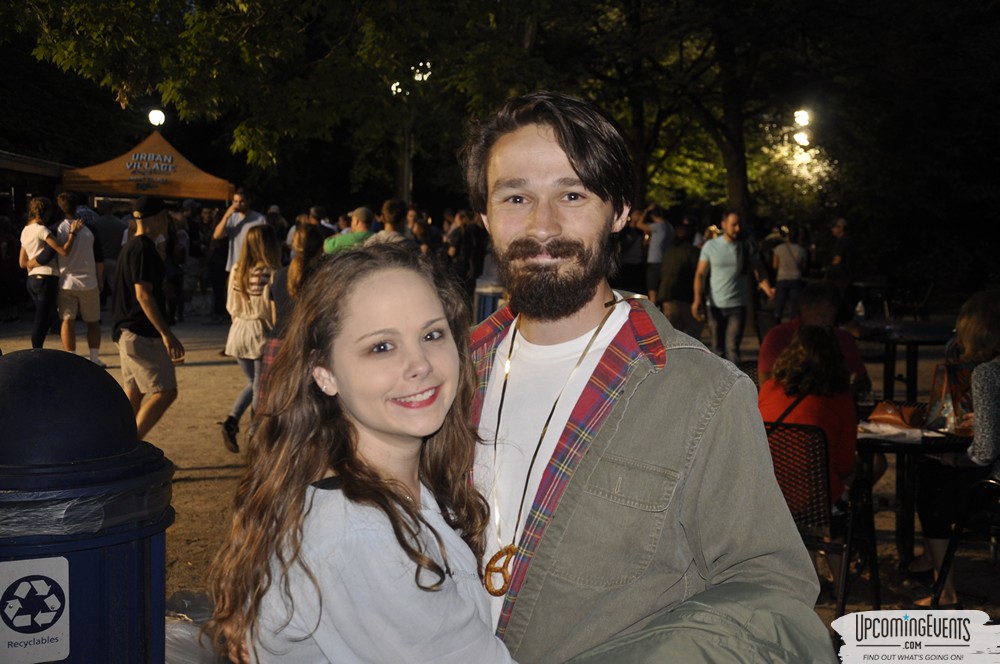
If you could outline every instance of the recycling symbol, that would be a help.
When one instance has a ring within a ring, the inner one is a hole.
[[[50,578],[42,575],[29,575],[17,580],[10,584],[0,597],[0,618],[12,629],[20,633],[33,634],[46,630],[59,620],[66,606],[65,594],[62,588]]]

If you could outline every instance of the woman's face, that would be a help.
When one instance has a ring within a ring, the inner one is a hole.
[[[459,377],[459,354],[441,303],[434,289],[421,275],[408,269],[392,268],[369,275],[356,284],[345,302],[340,333],[334,340],[329,367],[315,367],[313,375],[319,387],[328,394],[337,396],[358,433],[358,449],[362,456],[374,461],[390,450],[411,450],[440,428],[455,398]]]

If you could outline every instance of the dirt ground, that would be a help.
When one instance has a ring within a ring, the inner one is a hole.
[[[206,571],[228,528],[229,508],[244,458],[227,451],[223,445],[220,425],[244,380],[234,360],[220,355],[227,333],[227,326],[207,324],[206,304],[197,300],[186,321],[177,325],[174,331],[186,347],[186,362],[178,367],[179,398],[149,435],[147,440],[161,448],[176,466],[172,502],[177,519],[167,531],[167,596],[204,593]],[[911,608],[913,600],[930,593],[928,585],[900,573],[892,537],[895,514],[887,507],[876,514],[883,608]],[[975,541],[961,555],[958,581],[965,607],[984,609],[994,618],[1000,618],[1000,572],[990,564],[985,541]],[[20,321],[0,323],[0,348],[6,353],[29,348],[29,312],[22,312]],[[849,594],[848,612],[870,609],[871,596],[866,580],[854,581]],[[120,379],[118,353],[106,325],[101,357],[113,377]],[[934,363],[940,361],[940,352],[933,349],[921,353],[920,384],[925,399]],[[889,470],[875,488],[876,503],[893,504],[895,475],[891,462]],[[867,365],[877,392],[881,390],[881,365],[874,363]],[[832,603],[815,609],[828,626],[832,620],[834,611]],[[757,340],[749,335],[744,343],[745,357],[755,357]],[[50,335],[45,347],[60,348],[58,339]],[[85,346],[82,323],[78,327],[78,344]]]

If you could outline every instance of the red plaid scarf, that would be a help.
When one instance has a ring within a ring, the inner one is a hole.
[[[633,365],[643,359],[661,370],[665,366],[666,352],[652,320],[639,300],[631,300],[629,318],[607,349],[576,404],[546,468],[531,507],[513,564],[511,580],[497,628],[497,636],[503,637],[515,602],[533,555],[568,483],[591,442],[620,396],[626,379]],[[470,343],[479,381],[477,395],[473,405],[473,417],[479,421],[497,347],[515,318],[513,312],[505,307],[488,318],[473,333]]]

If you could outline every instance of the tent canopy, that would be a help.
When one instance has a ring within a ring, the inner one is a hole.
[[[210,200],[230,200],[236,188],[228,181],[211,175],[199,169],[182,155],[157,131],[153,131],[149,136],[130,151],[109,161],[84,168],[68,170],[63,173],[63,185],[68,190],[103,195],[139,196],[143,195]]]

